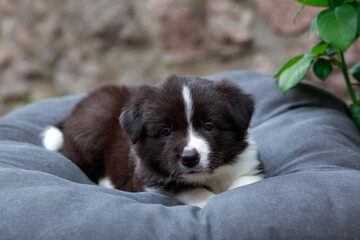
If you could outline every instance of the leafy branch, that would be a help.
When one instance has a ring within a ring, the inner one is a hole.
[[[278,82],[280,90],[284,93],[297,85],[301,81],[312,66],[315,74],[319,79],[324,80],[328,77],[333,70],[333,66],[341,68],[352,103],[350,106],[352,118],[360,131],[360,107],[359,94],[355,93],[353,86],[360,86],[360,62],[348,71],[344,56],[344,52],[353,44],[356,39],[360,37],[360,0],[295,0],[303,4],[296,15],[307,5],[318,7],[326,7],[328,8],[319,13],[317,17],[312,21],[309,32],[310,33],[316,29],[318,35],[322,40],[309,51],[305,54],[294,57],[288,61],[275,73],[274,77],[279,78]],[[353,85],[350,81],[349,72],[359,83]]]

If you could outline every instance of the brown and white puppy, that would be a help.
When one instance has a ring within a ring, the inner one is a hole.
[[[131,192],[149,191],[167,194],[185,203],[202,207],[211,197],[230,189],[259,181],[263,178],[261,167],[256,145],[248,136],[248,128],[254,109],[253,97],[244,93],[236,84],[229,80],[213,81],[191,76],[181,77],[173,75],[154,87],[145,85],[136,87],[122,86],[107,86],[96,90],[80,101],[69,116],[55,127],[49,127],[43,134],[43,145],[48,149],[58,151],[76,164],[87,174],[89,178],[103,186]]]

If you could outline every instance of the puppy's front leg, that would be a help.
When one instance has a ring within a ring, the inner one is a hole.
[[[248,176],[243,176],[237,179],[229,186],[228,190],[232,189],[246,185],[253,183],[254,183],[263,179],[263,177],[258,175],[259,176],[255,176],[247,175]]]
[[[185,191],[174,195],[174,198],[188,205],[195,205],[202,208],[210,198],[211,198],[216,195],[215,194],[205,188],[194,188],[196,189],[187,190]]]

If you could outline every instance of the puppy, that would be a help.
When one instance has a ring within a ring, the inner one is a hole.
[[[244,93],[236,84],[229,80],[212,81],[192,76],[180,77],[173,75],[156,86],[105,86],[91,93],[77,104],[70,115],[56,126],[48,128],[43,134],[43,144],[45,148],[58,151],[79,166],[91,180],[103,186],[131,192],[149,191],[166,194],[188,204],[196,205],[201,207],[212,197],[227,190],[259,181],[263,178],[262,164],[258,156],[256,144],[249,138],[247,130],[254,110],[253,97]]]

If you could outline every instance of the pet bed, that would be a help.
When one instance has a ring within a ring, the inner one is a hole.
[[[360,239],[360,135],[349,116],[349,111],[345,104],[331,94],[308,83],[303,83],[283,96],[279,90],[276,82],[270,75],[241,71],[213,74],[209,79],[231,78],[248,92],[256,96],[257,104],[250,131],[257,143],[269,178],[256,183],[228,191],[213,198],[202,208],[182,204],[168,197],[154,193],[131,193],[100,187],[91,182],[76,165],[58,153],[49,151],[41,147],[40,132],[46,127],[63,119],[82,96],[77,95],[40,101],[18,109],[0,119],[0,239]]]

